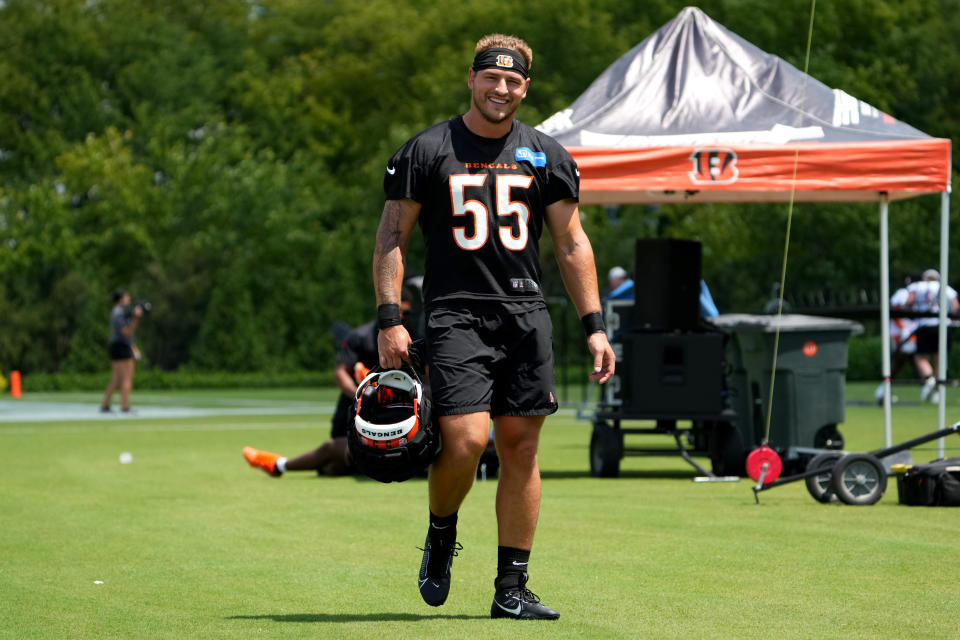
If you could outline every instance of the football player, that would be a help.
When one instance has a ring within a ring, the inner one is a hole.
[[[491,416],[500,466],[496,504],[498,527],[498,567],[491,616],[524,619],[555,619],[560,616],[527,588],[528,565],[539,509],[541,486],[537,458],[539,434],[546,416],[557,411],[553,374],[552,325],[540,287],[541,273],[538,243],[544,227],[549,229],[563,281],[583,323],[595,367],[589,378],[604,383],[613,375],[615,358],[604,331],[593,251],[580,222],[578,207],[579,171],[570,154],[553,139],[514,118],[530,86],[531,47],[518,37],[495,34],[480,39],[466,79],[471,95],[469,111],[416,134],[388,160],[384,180],[386,200],[377,234],[373,271],[378,307],[380,365],[392,369],[407,358],[411,338],[401,324],[399,305],[407,244],[414,227],[419,225],[425,241],[424,299],[427,316],[426,344],[433,403],[444,445],[429,471],[429,523],[418,580],[421,597],[433,607],[443,604],[449,592],[452,559],[461,548],[456,536],[457,513],[473,482],[477,463],[486,446]]]
[[[318,447],[297,456],[288,458],[276,453],[256,449],[252,447],[244,447],[242,454],[251,467],[260,468],[269,475],[277,477],[288,471],[316,471],[319,475],[338,476],[353,473],[354,469],[348,455],[347,434],[350,414],[357,388],[373,367],[378,364],[377,339],[378,328],[374,320],[348,331],[339,347],[334,368],[334,380],[341,391],[331,422],[331,437]],[[404,289],[400,307],[401,320],[407,321],[411,310],[411,294]]]

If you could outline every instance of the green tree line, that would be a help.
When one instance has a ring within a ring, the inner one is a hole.
[[[687,3],[668,0],[553,0],[503,1],[347,0],[0,0],[0,367],[28,372],[96,372],[104,369],[110,289],[123,287],[154,304],[137,335],[148,365],[160,369],[255,371],[329,368],[334,346],[329,329],[338,321],[359,325],[375,313],[369,266],[382,200],[383,163],[411,134],[467,108],[466,73],[477,38],[494,31],[520,34],[534,47],[533,84],[519,116],[533,125],[570,104],[610,63],[673,17]],[[934,136],[956,138],[960,130],[960,6],[957,0],[853,0],[816,4],[810,74]],[[780,272],[787,212],[785,205],[719,205],[583,208],[601,275],[614,264],[631,265],[634,237],[655,235],[694,238],[704,243],[704,275],[722,312],[759,312]],[[876,205],[802,204],[795,206],[787,290],[875,287],[879,268]],[[803,68],[810,8],[808,1],[714,0],[698,5],[713,18],[759,47]],[[937,264],[939,200],[929,196],[891,206],[893,273],[897,276]],[[546,292],[558,297],[564,292],[545,242]],[[413,242],[409,271],[421,264],[422,246]]]

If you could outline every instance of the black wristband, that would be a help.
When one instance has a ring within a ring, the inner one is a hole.
[[[605,327],[602,315],[600,312],[592,312],[584,315],[581,319],[586,335],[590,335],[596,333],[605,333]]]
[[[402,322],[399,304],[389,303],[379,305],[377,311],[377,324],[379,329],[383,329],[394,326],[401,325]]]

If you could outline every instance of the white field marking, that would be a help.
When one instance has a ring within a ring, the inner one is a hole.
[[[232,424],[202,424],[194,423],[186,424],[166,422],[135,423],[131,421],[124,424],[106,425],[99,423],[89,422],[83,425],[69,425],[58,423],[38,423],[34,425],[27,425],[7,427],[0,427],[0,437],[11,435],[37,435],[87,433],[162,433],[185,432],[213,432],[291,430],[312,430],[329,428],[328,423],[287,423],[283,424],[267,423]]]
[[[311,420],[301,423],[276,424],[267,422],[253,422],[245,424],[201,424],[193,422],[185,425],[167,421],[220,416],[260,416],[283,415],[324,416],[324,424],[318,426],[327,427],[326,417],[332,415],[335,407],[334,403],[314,403],[309,406],[289,406],[246,408],[197,408],[145,406],[135,407],[136,415],[125,416],[117,412],[110,415],[100,414],[97,404],[7,401],[0,400],[0,435],[107,432],[123,433],[128,432],[156,433],[194,431],[198,432],[239,431],[251,430],[316,429],[319,423]],[[563,407],[554,416],[576,416],[576,409]],[[56,424],[64,422],[75,423],[70,425]],[[77,422],[89,423],[81,426]]]
[[[135,407],[168,408],[182,409],[187,408],[194,409],[235,408],[252,407],[261,409],[271,407],[294,408],[303,407],[307,408],[326,407],[334,403],[309,400],[272,400],[268,399],[226,396],[210,397],[212,396],[194,397],[189,395],[177,396],[164,396],[147,393],[136,394]],[[76,397],[64,399],[39,399],[5,400],[0,397],[0,415],[6,410],[15,410],[19,407],[32,406],[69,407],[83,410],[94,402],[89,397]],[[119,405],[114,405],[115,410],[119,411]]]
[[[14,400],[0,402],[0,423],[87,421],[114,423],[123,430],[132,422],[146,419],[179,419],[216,416],[267,415],[316,415],[331,414],[334,409],[333,403],[310,403],[278,404],[274,406],[246,407],[208,407],[134,406],[132,414],[124,414],[117,410],[109,414],[100,413],[98,405],[87,403],[36,402]],[[10,431],[6,429],[0,429],[0,433]]]

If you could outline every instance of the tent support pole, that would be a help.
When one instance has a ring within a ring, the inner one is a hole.
[[[948,305],[947,298],[949,251],[949,191],[945,190],[941,195],[940,262],[939,314],[938,349],[938,369],[937,373],[938,383],[938,429],[943,429],[945,422],[946,390],[945,384],[947,368],[947,334],[948,328],[947,321]],[[944,458],[944,438],[939,438],[938,443],[938,458]]]
[[[882,194],[880,202],[880,286],[882,353],[882,361],[884,425],[884,437],[885,447],[892,446],[891,364],[890,341],[890,310],[889,271],[889,203],[886,194]]]

